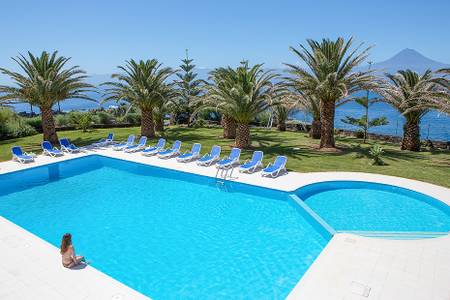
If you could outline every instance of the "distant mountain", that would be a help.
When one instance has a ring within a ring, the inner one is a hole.
[[[426,69],[430,69],[435,70],[443,68],[449,68],[450,65],[430,59],[415,50],[407,48],[401,51],[389,59],[381,62],[375,63],[372,66],[373,69],[380,70],[380,72],[385,73],[385,72],[394,73],[402,69],[410,69],[416,71],[420,73],[425,71]]]

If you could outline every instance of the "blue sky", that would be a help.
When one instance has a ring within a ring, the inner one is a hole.
[[[371,60],[378,61],[389,58],[404,48],[412,48],[435,60],[450,63],[450,1],[418,1],[414,0],[406,1],[299,1],[194,1],[94,1],[48,1],[6,1],[2,3],[2,16],[0,20],[0,30],[2,34],[2,44],[0,48],[0,67],[13,67],[10,57],[27,51],[58,50],[63,55],[72,57],[74,62],[93,75],[115,72],[115,67],[130,58],[156,58],[170,66],[177,66],[187,47],[199,67],[213,67],[225,65],[236,65],[241,59],[249,59],[252,63],[263,62],[270,67],[280,67],[283,62],[292,62],[294,58],[288,50],[289,46],[295,46],[309,38],[319,39],[323,37],[354,36],[355,40],[375,46],[371,53]]]

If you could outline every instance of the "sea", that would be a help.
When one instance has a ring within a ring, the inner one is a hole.
[[[377,102],[370,105],[369,110],[369,119],[384,116],[388,119],[389,123],[388,125],[371,128],[368,132],[372,133],[396,136],[403,136],[403,131],[404,117],[395,109],[387,103]],[[421,122],[421,140],[450,141],[450,116],[434,110],[427,113],[423,118]],[[335,123],[336,128],[351,130],[357,130],[358,128],[340,121],[347,116],[356,117],[361,117],[364,113],[364,108],[356,103],[349,102],[336,108]],[[60,109],[63,111],[99,109],[100,107],[107,108],[118,104],[114,102],[106,102],[101,104],[97,102],[93,102],[84,100],[70,99],[60,104]],[[311,123],[311,117],[305,111],[296,111],[291,114],[290,118],[304,122]],[[13,107],[16,112],[31,112],[31,107],[27,104],[15,104]],[[40,112],[37,108],[33,106],[33,112]],[[371,99],[377,95],[370,95]],[[53,107],[56,111],[57,106]],[[96,98],[96,95],[91,96]]]

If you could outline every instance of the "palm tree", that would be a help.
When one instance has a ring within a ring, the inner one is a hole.
[[[394,74],[385,74],[389,80],[375,90],[382,97],[384,101],[390,104],[394,107],[405,117],[404,134],[401,146],[401,150],[420,151],[420,122],[422,117],[431,109],[439,109],[439,103],[448,102],[449,95],[446,91],[442,90],[441,86],[437,83],[436,78],[431,70],[427,70],[421,75],[411,70],[401,70]]]
[[[235,139],[236,137],[237,125],[236,120],[225,112],[222,112],[220,124],[223,128],[223,137],[227,139]]]
[[[344,123],[358,127],[363,134],[363,143],[366,143],[367,138],[369,129],[374,127],[383,126],[389,124],[388,119],[384,116],[379,117],[370,119],[369,116],[369,106],[374,103],[368,97],[361,97],[354,99],[355,103],[356,103],[364,108],[365,114],[359,118],[355,118],[351,116],[345,116],[345,118],[340,120]]]
[[[439,74],[443,74],[443,76],[437,77],[435,80],[440,86],[450,94],[450,80],[448,76],[450,75],[450,68],[445,68],[447,69],[441,69],[436,72]],[[450,101],[447,97],[446,101],[445,99],[438,102],[437,105],[439,110],[449,115],[450,115]]]
[[[294,97],[294,107],[307,113],[312,117],[311,129],[309,132],[310,137],[314,139],[320,139],[321,135],[320,109],[320,102],[314,95],[310,94],[306,94],[299,90],[297,90]]]
[[[21,54],[15,58],[11,58],[20,66],[22,73],[14,72],[0,67],[0,72],[10,77],[15,84],[14,86],[0,85],[0,101],[26,102],[34,106],[38,106],[41,112],[43,138],[58,146],[59,142],[55,127],[52,106],[67,99],[82,99],[95,101],[87,96],[86,92],[92,91],[93,86],[89,84],[85,83],[86,76],[84,71],[75,66],[64,68],[70,59],[62,56],[58,56],[57,50],[50,54],[44,50],[40,56],[35,56],[30,52],[28,52],[28,58]]]
[[[124,73],[120,74],[113,74],[111,77],[119,81],[107,82],[101,84],[108,86],[103,101],[114,100],[118,102],[125,101],[132,105],[139,107],[141,111],[141,135],[149,137],[154,137],[155,135],[153,115],[155,107],[160,103],[165,101],[165,99],[171,96],[171,90],[165,82],[168,77],[173,74],[173,70],[168,67],[163,67],[156,59],[136,61],[132,59],[130,61],[126,61],[125,65],[117,67]]]
[[[175,100],[179,95],[177,90],[173,89],[173,84],[166,84],[163,91],[161,91],[161,94],[166,95],[159,100],[156,104],[153,110],[153,115],[154,125],[155,131],[162,132],[164,131],[164,118],[166,114],[169,110],[169,107],[174,104]]]
[[[291,108],[288,103],[279,103],[273,107],[273,109],[277,123],[277,129],[280,131],[286,131],[286,122],[288,118]]]
[[[244,148],[249,147],[250,143],[250,132],[249,123],[254,120],[257,115],[264,111],[274,103],[272,98],[282,87],[278,84],[271,82],[279,76],[271,71],[264,71],[261,64],[256,64],[251,68],[246,60],[235,69],[230,67],[224,68],[218,68],[211,72],[210,78],[213,83],[206,86],[209,92],[205,102],[202,108],[215,108],[228,118],[232,118],[237,123],[235,143],[237,147]]]
[[[286,122],[290,114],[293,110],[298,108],[298,102],[299,104],[298,95],[287,92],[287,90],[283,89],[278,92],[278,94],[273,97],[276,101],[272,106],[272,110],[274,114],[275,118],[277,122],[277,129],[280,131],[286,131]]]
[[[301,44],[299,50],[290,46],[290,50],[302,61],[307,65],[307,70],[299,65],[287,64],[290,74],[294,77],[296,86],[306,94],[313,95],[320,101],[321,138],[320,143],[320,148],[326,148],[335,147],[334,134],[334,123],[336,102],[346,98],[359,91],[371,88],[371,84],[374,78],[371,70],[356,72],[353,70],[367,58],[370,47],[360,51],[362,44],[355,49],[351,50],[353,39],[351,38],[346,42],[342,37],[336,40],[324,39],[320,42],[308,39],[307,41],[309,48]]]

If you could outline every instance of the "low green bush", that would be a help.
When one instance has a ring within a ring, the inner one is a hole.
[[[42,130],[42,121],[40,116],[35,116],[37,117],[25,118],[24,117],[24,121],[29,125],[35,129],[36,131],[41,132]]]
[[[19,116],[14,112],[10,109],[6,108],[2,108],[0,111],[0,139],[4,140],[5,139],[15,138],[27,136],[36,134],[37,132],[33,127],[26,123],[24,119]]]
[[[364,138],[365,133],[363,132],[365,131],[359,130],[355,132],[355,137],[360,138]]]
[[[71,119],[68,115],[64,114],[59,114],[55,116],[55,125],[58,127],[64,127],[69,126],[74,124],[71,123]]]
[[[136,124],[140,124],[141,120],[141,115],[137,113],[129,113],[125,115],[122,120],[125,123],[138,125]]]
[[[88,131],[88,129],[90,129],[94,123],[93,113],[89,112],[72,111],[66,115],[68,116],[68,117],[70,121],[70,124],[74,126],[78,129],[80,129],[84,132]]]
[[[205,127],[206,123],[207,122],[203,119],[198,119],[191,125],[195,128]]]
[[[100,111],[95,114],[96,118],[96,120],[95,120],[97,124],[101,124],[108,125],[113,123],[114,121],[114,117],[110,114],[104,111]]]
[[[376,144],[371,148],[370,148],[369,152],[372,157],[373,161],[373,165],[383,165],[384,163],[383,159],[382,159],[384,152],[383,148],[380,146]]]
[[[37,134],[37,131],[31,126],[20,120],[21,121],[13,122],[9,122],[6,124],[7,132],[7,138],[15,138],[28,136],[32,135]]]
[[[91,128],[94,122],[93,121],[93,117],[91,113],[87,112],[83,113],[80,113],[79,117],[76,122],[76,127],[80,129],[84,132]]]

